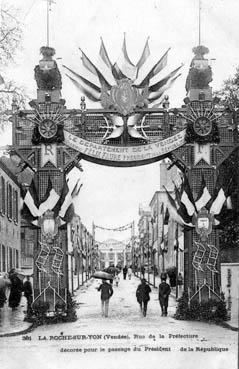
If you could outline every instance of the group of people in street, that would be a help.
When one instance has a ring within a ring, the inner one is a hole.
[[[126,280],[127,274],[130,281],[131,280],[132,272],[132,267],[130,266],[131,267],[124,266],[123,271],[123,276],[124,280]]]
[[[136,293],[136,297],[139,304],[143,316],[146,317],[148,303],[150,299],[150,295],[151,289],[149,285],[144,278],[143,279],[142,277],[141,282],[137,288]],[[168,303],[170,292],[171,294],[171,289],[169,285],[166,281],[167,277],[166,275],[162,273],[161,278],[161,283],[159,284],[158,291],[158,297],[162,313],[161,316],[167,316]]]
[[[146,318],[147,312],[148,303],[150,300],[150,294],[152,290],[148,283],[147,283],[145,278],[142,278],[141,281],[136,290],[136,299],[139,304],[142,315]],[[158,296],[159,302],[161,309],[161,316],[167,316],[168,312],[168,302],[171,291],[170,285],[166,281],[167,277],[167,273],[161,273],[161,282],[158,288]],[[112,285],[114,283],[108,283],[106,279],[102,279],[102,282],[96,290],[101,291],[101,302],[102,316],[108,317],[109,311],[109,302],[114,293]],[[123,278],[125,281],[127,274],[130,281],[132,274],[132,268],[125,266],[122,271],[123,271]],[[119,277],[118,272],[114,278],[115,279],[116,287],[118,287],[119,281]]]
[[[22,279],[18,277],[18,274],[15,269],[11,269],[9,272],[0,277],[0,308],[3,308],[5,303],[8,301],[8,306],[14,310],[19,306],[21,299],[23,293],[27,301],[27,312],[29,313],[31,309],[32,299],[32,293],[33,295],[32,286],[30,280],[30,276],[26,276],[26,281],[23,283]]]

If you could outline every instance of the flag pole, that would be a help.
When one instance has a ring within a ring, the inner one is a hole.
[[[199,26],[198,24],[199,30],[198,28],[199,34],[199,47],[201,44],[201,0],[199,0]]]

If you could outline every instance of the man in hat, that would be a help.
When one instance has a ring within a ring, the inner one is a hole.
[[[103,283],[99,286],[98,291],[101,291],[101,300],[102,312],[102,316],[108,317],[109,301],[109,300],[113,294],[113,289],[111,285],[112,284],[107,283],[103,278],[102,282]]]
[[[151,289],[149,285],[147,284],[145,279],[143,277],[141,280],[141,284],[138,285],[136,292],[136,296],[138,303],[139,303],[141,312],[142,312],[144,317],[146,317],[147,311],[147,306],[150,299],[149,293],[151,292]]]
[[[166,275],[162,273],[161,276],[161,282],[159,285],[159,301],[161,308],[162,312],[162,316],[167,316],[168,301],[171,290],[171,289],[168,283],[166,283]]]

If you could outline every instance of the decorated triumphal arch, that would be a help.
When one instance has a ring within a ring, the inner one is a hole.
[[[98,82],[94,83],[66,65],[65,72],[74,85],[80,88],[88,99],[101,104],[101,109],[88,109],[84,97],[81,97],[80,107],[75,109],[67,109],[65,100],[61,96],[61,75],[54,59],[54,49],[45,46],[41,50],[43,57],[35,68],[35,77],[37,84],[37,98],[31,101],[29,110],[13,110],[13,142],[11,152],[18,155],[33,174],[33,181],[28,190],[23,195],[24,205],[21,213],[35,233],[34,259],[34,294],[33,309],[42,309],[51,312],[66,310],[69,296],[68,291],[67,225],[72,215],[72,198],[78,190],[69,191],[65,175],[75,166],[81,168],[79,160],[84,159],[99,164],[113,166],[130,166],[145,165],[168,157],[177,166],[184,176],[180,199],[169,198],[170,215],[184,228],[185,242],[184,251],[185,277],[185,286],[190,298],[207,299],[213,296],[219,299],[220,285],[220,259],[218,233],[216,228],[222,206],[218,202],[218,182],[217,169],[233,150],[237,140],[237,131],[230,112],[218,107],[218,102],[212,95],[211,86],[212,72],[205,54],[209,51],[201,45],[193,49],[194,54],[186,82],[186,97],[181,108],[170,108],[168,97],[163,95],[180,75],[180,66],[153,84],[151,80],[161,72],[167,63],[168,50],[144,76],[141,72],[143,64],[147,62],[148,41],[136,66],[131,62],[128,56],[124,39],[123,50],[123,65],[112,64],[102,41],[100,53],[102,63],[101,67],[96,67],[82,51],[81,63]],[[207,198],[200,195],[201,188],[204,195],[207,189]]]

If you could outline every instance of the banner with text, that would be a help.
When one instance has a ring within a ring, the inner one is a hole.
[[[144,145],[134,146],[116,146],[104,145],[92,142],[76,136],[64,130],[65,144],[68,146],[82,153],[83,157],[87,160],[107,165],[116,166],[128,166],[141,165],[160,160],[167,156],[167,154],[183,145],[185,142],[185,136],[186,130],[182,130],[176,134],[160,141]]]

